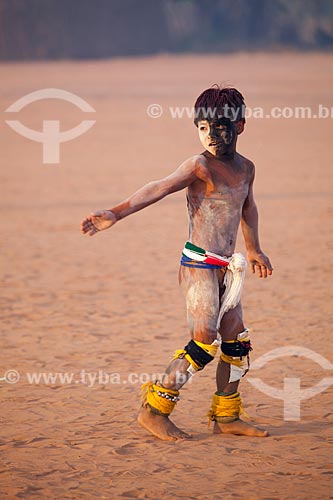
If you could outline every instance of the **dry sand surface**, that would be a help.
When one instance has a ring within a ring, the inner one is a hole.
[[[92,210],[111,207],[148,181],[167,175],[187,157],[202,150],[191,119],[171,119],[167,106],[191,106],[197,94],[213,83],[225,82],[240,87],[250,107],[295,106],[332,106],[333,56],[317,54],[242,54],[221,56],[167,56],[109,61],[1,64],[1,145],[2,307],[1,374],[13,368],[22,376],[17,384],[1,382],[0,499],[120,499],[125,498],[166,499],[263,499],[268,500],[333,498],[332,487],[332,386],[300,402],[300,420],[286,420],[283,401],[257,390],[249,379],[257,377],[277,391],[294,379],[294,404],[297,408],[297,380],[304,390],[333,375],[329,363],[333,362],[330,307],[332,257],[329,239],[332,219],[332,119],[248,119],[245,132],[239,139],[238,150],[257,164],[256,195],[260,213],[262,246],[274,265],[274,277],[263,281],[247,273],[243,299],[246,324],[251,328],[254,347],[252,362],[277,347],[305,347],[314,352],[308,357],[294,355],[275,358],[259,370],[254,370],[242,381],[241,392],[249,416],[272,434],[266,439],[211,435],[206,416],[215,387],[215,361],[187,385],[173,417],[177,425],[194,435],[190,442],[162,443],[136,425],[141,377],[163,371],[175,349],[185,346],[188,336],[183,299],[177,283],[178,260],[188,230],[184,191],[176,194],[116,225],[113,229],[90,239],[79,233],[79,221]],[[97,124],[81,137],[61,145],[60,165],[42,164],[42,145],[16,134],[3,121],[16,118],[29,127],[41,130],[43,119],[61,120],[62,131],[92,117]],[[20,97],[35,90],[51,87],[75,92],[97,110],[93,117],[63,101],[40,101],[11,116],[4,110]],[[73,383],[52,382],[29,383],[28,373],[74,373]],[[165,109],[161,118],[150,119],[145,111],[150,103],[158,103]],[[101,376],[94,383],[80,381],[80,371]],[[313,354],[323,355],[329,364],[320,367]],[[110,384],[101,375],[113,373]],[[241,236],[237,248],[244,250]]]

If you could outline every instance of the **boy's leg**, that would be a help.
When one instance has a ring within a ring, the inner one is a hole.
[[[162,440],[173,441],[179,439],[188,439],[192,437],[181,430],[168,418],[174,406],[174,404],[166,410],[168,414],[163,414],[150,405],[147,395],[138,415],[138,423],[155,436]],[[177,373],[183,373],[187,374],[186,370],[190,364],[184,359],[176,359],[171,361],[165,373],[169,372],[168,378],[168,382],[165,381],[165,376],[162,380],[150,385],[147,390],[150,391],[161,391],[161,394],[170,394],[170,396],[178,399],[179,389],[185,383],[188,378],[185,374],[182,384],[176,382],[181,379]]]
[[[267,431],[255,427],[239,419],[238,407],[240,409],[241,400],[238,392],[238,388],[241,377],[241,369],[237,367],[238,357],[234,358],[235,366],[227,361],[228,357],[222,355],[217,367],[216,375],[217,391],[214,396],[215,400],[215,404],[219,405],[219,414],[223,413],[223,408],[226,404],[226,417],[221,416],[214,420],[214,433],[227,433],[263,437],[268,435]],[[242,317],[242,308],[240,303],[236,308],[230,310],[223,316],[219,330],[223,341],[229,342],[232,347],[232,341],[237,340],[237,336],[245,330]],[[234,413],[233,418],[229,415]]]
[[[185,298],[187,318],[191,340],[210,346],[217,339],[217,332],[216,325],[220,307],[219,290],[220,282],[223,280],[224,272],[217,270],[181,267],[179,271],[179,282]],[[165,375],[163,379],[163,386],[172,389],[179,389],[184,385],[191,375],[188,370],[190,367],[190,363],[184,356],[173,360],[165,371]]]
[[[210,351],[210,346],[217,337],[216,325],[219,312],[219,287],[223,278],[224,272],[219,270],[201,269],[181,267],[179,273],[179,281],[186,300],[187,316],[192,341],[179,351],[166,369],[164,377],[160,381],[149,388],[151,392],[145,401],[138,418],[139,423],[153,434],[163,440],[171,440],[190,437],[174,425],[167,415],[163,415],[154,408],[154,397],[158,397],[159,391],[163,396],[163,389],[169,391],[164,396],[164,400],[177,396],[179,390],[191,376],[188,369],[193,372],[193,367],[197,363],[192,363],[193,359],[204,365],[214,358],[202,351],[200,345]],[[149,397],[153,404],[149,405]],[[192,342],[196,340],[199,344]]]

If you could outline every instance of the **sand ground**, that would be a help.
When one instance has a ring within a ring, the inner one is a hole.
[[[333,55],[312,54],[243,54],[220,56],[165,56],[107,61],[16,64],[1,64],[1,235],[2,303],[1,377],[8,370],[18,370],[21,379],[16,383],[1,382],[0,499],[117,499],[128,498],[165,499],[259,499],[272,500],[332,498],[332,386],[300,403],[300,420],[286,420],[283,401],[258,390],[249,379],[257,377],[277,391],[296,378],[303,391],[330,376],[332,381],[331,303],[332,135],[332,119],[249,119],[237,149],[257,164],[256,194],[260,215],[261,244],[274,266],[274,277],[263,281],[247,273],[243,302],[246,324],[251,328],[254,347],[252,361],[276,348],[291,346],[310,348],[310,357],[286,356],[274,359],[242,380],[241,391],[248,414],[272,435],[265,439],[212,435],[205,416],[215,389],[213,363],[187,385],[173,417],[176,423],[194,436],[192,442],[162,443],[136,426],[135,419],[140,404],[139,387],[148,375],[162,372],[175,349],[183,347],[188,338],[183,299],[177,283],[179,254],[187,234],[185,195],[182,191],[123,221],[110,231],[89,239],[79,233],[79,221],[92,210],[111,207],[146,182],[168,174],[186,158],[202,150],[191,118],[172,119],[167,106],[191,106],[198,93],[213,83],[225,82],[240,87],[250,107],[310,106],[315,114],[318,105],[333,106]],[[96,123],[85,135],[61,145],[61,164],[45,165],[42,161],[42,145],[18,135],[5,124],[5,120],[18,119],[27,126],[40,130],[44,119],[60,120],[62,131],[92,117],[68,103],[52,100],[36,102],[11,117],[4,109],[26,93],[49,87],[72,91],[94,107]],[[151,119],[145,110],[152,102],[163,106],[163,116]],[[54,381],[30,383],[31,373],[56,375]],[[73,374],[72,383],[62,383],[58,374]],[[320,367],[313,352],[324,356],[328,364]],[[245,249],[240,236],[237,249]],[[105,374],[113,374],[107,384]]]

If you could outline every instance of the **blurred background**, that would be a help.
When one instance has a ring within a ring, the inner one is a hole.
[[[177,282],[180,253],[188,234],[185,191],[179,191],[90,239],[80,233],[80,221],[92,211],[111,208],[147,182],[168,175],[187,158],[203,151],[191,115],[175,118],[170,111],[176,107],[191,109],[198,95],[214,83],[236,86],[243,93],[248,109],[263,108],[264,116],[247,118],[245,130],[238,138],[237,150],[256,164],[255,196],[260,215],[260,240],[274,267],[273,277],[262,281],[248,271],[242,299],[246,327],[250,328],[254,347],[253,360],[280,346],[303,346],[333,360],[333,345],[326,340],[333,321],[331,306],[332,232],[333,0],[0,0],[0,100],[1,318],[0,379],[7,370],[17,370],[22,378],[14,385],[1,380],[1,448],[4,458],[1,468],[0,499],[82,500],[138,498],[166,500],[253,499],[315,500],[332,495],[332,393],[328,390],[301,402],[301,421],[283,421],[283,401],[257,391],[245,377],[241,384],[244,407],[253,419],[272,434],[272,438],[258,440],[212,435],[205,417],[215,385],[215,362],[211,364],[184,389],[174,422],[195,436],[191,443],[167,446],[136,426],[135,419],[140,403],[140,383],[126,383],[129,373],[161,374],[174,351],[187,343],[189,336],[184,301]],[[59,163],[43,163],[43,145],[13,131],[6,122],[13,119],[36,131],[42,131],[46,121],[57,121],[61,132],[72,129],[84,120],[95,119],[95,124],[81,136],[60,144]],[[258,375],[266,384],[281,389],[287,376],[309,388],[326,376],[321,366],[307,358],[289,356],[268,362]],[[80,373],[120,373],[122,384],[29,383],[26,373]],[[68,101],[46,98],[30,103],[16,113],[6,112],[11,105],[30,93],[49,88],[74,93],[96,111],[86,113]],[[303,118],[292,113],[298,107],[309,107],[312,116]],[[288,115],[273,119],[272,108],[288,109]],[[149,113],[150,105],[159,105],[160,115],[154,117]],[[236,251],[247,252],[240,233]],[[320,105],[328,112],[319,118]]]
[[[5,60],[107,58],[115,56],[142,55],[170,52],[210,52],[217,53],[226,51],[291,48],[305,50],[321,49],[328,50],[333,49],[333,1],[326,0],[139,0],[0,0],[0,58]]]

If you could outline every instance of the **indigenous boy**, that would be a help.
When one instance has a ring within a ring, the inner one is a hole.
[[[240,222],[247,250],[247,257],[252,271],[262,278],[272,274],[272,267],[268,258],[261,250],[258,234],[258,214],[253,194],[254,164],[236,151],[237,136],[244,131],[244,99],[240,92],[233,88],[211,88],[204,91],[195,102],[195,121],[204,152],[188,159],[170,175],[162,179],[148,183],[123,202],[113,208],[92,213],[81,222],[81,231],[91,236],[112,226],[121,219],[150,205],[172,193],[187,188],[187,199],[189,218],[189,240],[184,246],[179,275],[179,281],[185,296],[191,340],[183,349],[177,350],[161,381],[146,384],[143,403],[138,419],[139,424],[162,440],[175,440],[191,437],[176,427],[169,417],[179,398],[179,390],[192,375],[213,360],[220,345],[221,353],[216,374],[217,387],[208,416],[214,423],[214,432],[266,437],[267,433],[239,419],[242,409],[238,386],[244,372],[244,363],[251,349],[249,334],[243,323],[240,296],[246,262],[242,254],[234,254],[237,232]]]

